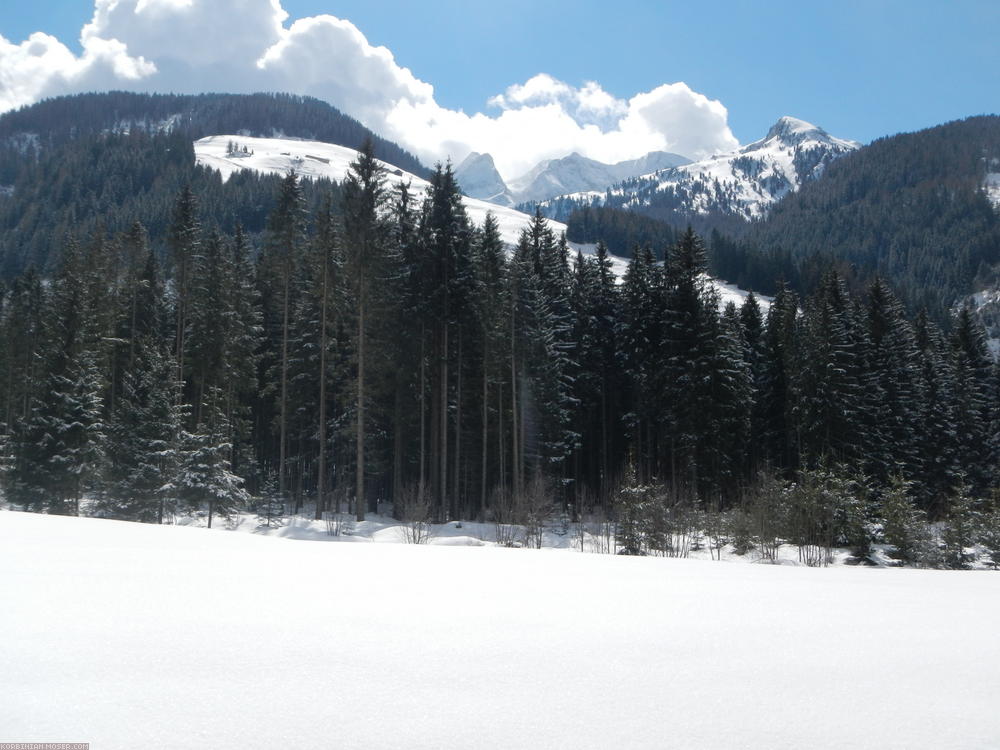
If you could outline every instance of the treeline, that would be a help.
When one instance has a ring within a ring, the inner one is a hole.
[[[437,168],[426,197],[388,188],[369,143],[334,196],[312,211],[294,173],[282,180],[258,248],[238,226],[232,235],[202,224],[198,195],[182,188],[171,212],[167,269],[161,268],[140,223],[112,236],[97,230],[81,242],[68,238],[51,282],[26,272],[2,294],[0,396],[6,449],[5,496],[16,505],[47,512],[76,512],[85,496],[103,516],[154,521],[194,507],[227,514],[249,502],[246,492],[316,514],[353,505],[358,517],[382,504],[440,520],[494,517],[543,498],[576,517],[600,507],[624,514],[620,493],[649,486],[674,509],[750,509],[771,481],[787,489],[823,472],[865,488],[864,523],[885,519],[890,496],[915,518],[940,519],[977,503],[983,511],[997,482],[998,378],[981,329],[967,309],[958,314],[948,337],[923,313],[912,320],[880,278],[857,298],[832,271],[806,300],[782,286],[766,312],[751,294],[741,307],[721,304],[707,277],[704,242],[689,229],[667,250],[663,265],[646,249],[637,251],[619,284],[603,243],[592,258],[570,253],[537,212],[509,257],[492,216],[480,228],[469,223],[450,167]],[[821,503],[807,518],[828,539],[841,512]]]

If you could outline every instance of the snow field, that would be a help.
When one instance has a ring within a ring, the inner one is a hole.
[[[5,617],[0,652],[0,741],[82,741],[95,750],[146,748],[715,748],[987,748],[1000,746],[1000,645],[995,626],[1000,612],[1000,577],[990,573],[743,565],[496,548],[370,544],[313,544],[220,531],[4,512],[0,514],[0,599]]]
[[[230,135],[218,135],[200,139],[194,143],[196,162],[220,171],[224,181],[237,171],[247,169],[265,173],[285,174],[292,169],[302,177],[311,179],[324,178],[339,182],[343,180],[351,164],[357,157],[356,150],[328,143],[288,138],[259,138]],[[465,196],[463,200],[469,219],[477,225],[482,226],[488,211],[497,217],[501,235],[505,243],[514,246],[531,217],[514,209]],[[430,185],[426,180],[382,161],[387,170],[386,186],[394,188],[401,183],[410,183],[417,205]],[[254,154],[227,156],[227,147],[230,141],[246,147]],[[549,220],[549,224],[557,236],[566,231],[566,225]],[[579,245],[585,250],[592,249],[587,245]]]

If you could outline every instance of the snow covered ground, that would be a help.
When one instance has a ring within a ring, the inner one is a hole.
[[[224,531],[0,512],[0,600],[4,617],[0,653],[0,741],[80,741],[97,750],[148,748],[708,748],[995,748],[1000,746],[1000,638],[1000,576],[991,573],[747,565],[496,548],[375,544],[312,544]]]

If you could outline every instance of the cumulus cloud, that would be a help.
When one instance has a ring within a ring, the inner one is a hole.
[[[291,22],[278,0],[95,0],[94,16],[81,32],[82,54],[76,55],[57,38],[37,32],[19,45],[0,37],[0,112],[65,92],[119,88],[144,91],[284,91],[322,98],[430,162],[450,157],[458,163],[471,151],[490,152],[505,179],[518,176],[539,161],[576,151],[607,163],[637,157],[653,150],[670,150],[696,159],[739,145],[728,127],[726,107],[678,82],[620,100],[592,80],[577,87],[542,73],[511,87],[487,101],[488,113],[468,114],[439,106],[432,86],[398,63],[388,48],[373,46],[353,23],[325,14]]]

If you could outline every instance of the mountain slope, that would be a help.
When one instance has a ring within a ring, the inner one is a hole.
[[[833,137],[820,128],[792,117],[782,117],[770,129],[765,137],[737,150],[692,163],[658,171],[623,181],[602,193],[579,193],[563,196],[546,204],[545,214],[564,220],[572,209],[584,205],[601,205],[638,211],[677,225],[687,224],[694,217],[727,217],[742,221],[758,220],[781,198],[820,176],[831,162],[860,147],[858,143]]]
[[[993,267],[1000,262],[1000,216],[990,199],[991,177],[1000,158],[1000,116],[978,116],[916,132],[883,138],[830,164],[821,179],[812,181],[774,206],[766,220],[754,226],[745,243],[748,253],[783,252],[803,271],[834,259],[860,285],[876,273],[890,280],[914,309],[925,306],[944,315],[957,298],[988,286],[996,274]],[[726,272],[729,279],[748,281],[737,273]]]

